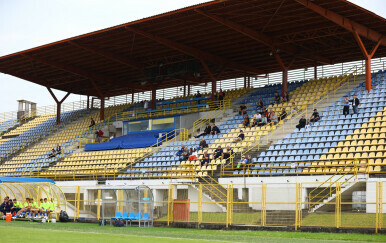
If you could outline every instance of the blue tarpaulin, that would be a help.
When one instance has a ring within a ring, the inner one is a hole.
[[[32,183],[47,182],[55,184],[55,182],[54,181],[50,179],[40,178],[32,178],[14,177],[0,177],[0,183],[8,183],[12,182],[25,183]]]
[[[104,143],[94,143],[85,145],[85,151],[109,150],[112,149],[125,149],[140,148],[152,146],[157,143],[157,140],[160,141],[164,139],[167,133],[171,132],[174,129],[161,129],[159,130],[150,131],[132,132],[127,135],[116,138],[110,140],[110,142]],[[169,138],[174,137],[174,134],[168,134]],[[158,134],[163,134],[162,138],[159,139],[160,135]]]

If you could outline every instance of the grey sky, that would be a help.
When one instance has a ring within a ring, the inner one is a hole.
[[[107,0],[0,0],[0,56],[12,53],[67,38],[146,17],[199,3],[206,2],[201,0]],[[8,75],[0,74],[0,112],[13,111],[17,109],[16,99],[24,99],[37,102],[39,106],[52,105],[54,103],[47,90],[43,87]],[[383,17],[386,17],[386,0],[351,0],[355,3]],[[75,101],[80,99],[80,95],[70,95],[66,102]],[[61,98],[64,92],[54,92]]]

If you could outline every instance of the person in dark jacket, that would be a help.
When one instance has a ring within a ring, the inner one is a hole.
[[[287,113],[285,108],[283,108],[281,114],[279,116],[279,121],[283,120],[287,117]]]
[[[240,132],[238,136],[239,137],[234,138],[233,141],[234,142],[239,142],[244,140],[245,136],[242,129],[241,131],[240,129]]]
[[[219,128],[214,124],[213,123],[212,128],[210,134],[213,135],[219,134],[220,132]]]
[[[207,144],[205,139],[203,138],[201,138],[201,140],[199,144],[199,148],[198,146],[197,151],[200,150],[201,150],[208,147],[208,144]]]
[[[356,114],[358,114],[358,107],[360,103],[360,102],[356,95],[354,94],[352,99],[348,101],[352,102],[353,113]]]
[[[320,120],[320,117],[318,112],[317,109],[314,109],[314,111],[311,116],[310,119],[311,122],[316,122]]]
[[[204,132],[194,137],[197,138],[198,138],[202,136],[207,135],[211,133],[211,127],[209,123],[207,123],[205,128]]]
[[[95,125],[95,122],[93,118],[91,118],[91,122],[89,127],[91,128],[92,127]]]
[[[247,112],[247,106],[246,108],[245,104],[241,104],[239,111],[239,115],[245,115]]]
[[[0,212],[2,212],[5,216],[7,212],[11,212],[11,207],[9,207],[9,202],[8,204],[9,198],[7,195],[4,199],[3,203],[0,206]]]
[[[221,88],[218,95],[219,96],[219,100],[222,101],[224,100],[225,96],[225,92],[221,91],[223,90]]]
[[[222,158],[226,160],[228,159],[234,154],[232,148],[231,150],[230,146],[227,146],[225,153],[224,151],[222,157],[224,157]]]
[[[299,124],[295,127],[298,128],[300,131],[300,129],[305,127],[307,122],[307,120],[306,120],[304,115],[303,114],[300,120],[299,119]]]
[[[346,96],[343,102],[343,115],[345,115],[345,116],[349,114],[349,100],[347,96]]]
[[[222,150],[221,146],[217,146],[219,147],[213,152],[213,158],[216,159],[222,156],[223,152],[223,148]]]
[[[263,108],[264,107],[263,100],[262,102],[261,98],[259,98],[256,106],[258,107],[256,108]]]

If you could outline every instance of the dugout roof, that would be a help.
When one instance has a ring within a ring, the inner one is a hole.
[[[197,84],[219,80],[264,74],[283,70],[283,66],[291,65],[291,69],[302,68],[318,65],[361,60],[363,56],[353,32],[357,32],[369,51],[378,43],[379,47],[373,58],[386,56],[386,20],[369,11],[344,0],[219,0],[193,6],[143,19],[82,35],[12,54],[0,57],[0,72],[11,75],[48,87],[77,94],[107,97],[149,90],[154,86],[158,89],[180,86],[186,84]],[[186,63],[193,66],[198,63],[198,71],[191,75],[186,73],[153,79],[149,77],[149,73],[160,72],[161,68]],[[275,57],[275,53],[281,57],[282,65]],[[213,74],[208,75],[207,68]]]

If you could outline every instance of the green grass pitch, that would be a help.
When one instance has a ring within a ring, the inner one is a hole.
[[[352,234],[313,233],[291,232],[253,231],[230,231],[214,230],[192,229],[168,228],[157,227],[151,228],[123,227],[119,228],[110,226],[100,226],[96,224],[76,223],[44,223],[22,222],[21,221],[13,222],[0,221],[1,242],[15,242],[20,243],[27,242],[31,243],[36,242],[42,243],[47,242],[69,242],[73,243],[100,242],[112,243],[117,242],[142,242],[146,243],[163,242],[229,242],[262,242],[266,243],[271,242],[367,242],[386,242],[386,236],[380,234],[376,235]]]

